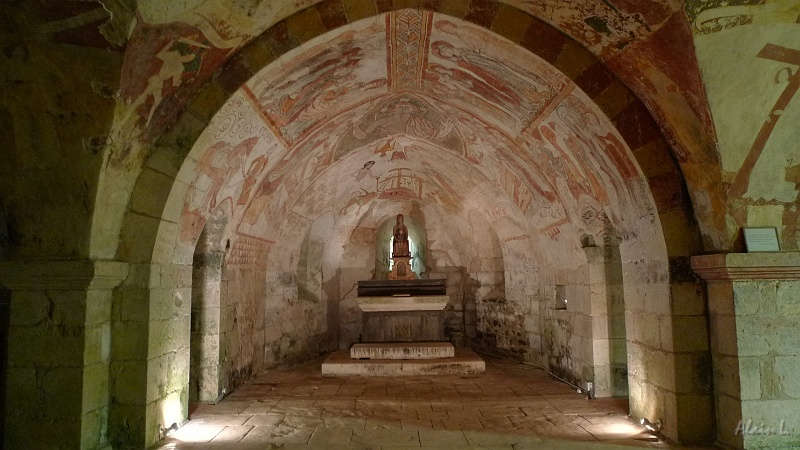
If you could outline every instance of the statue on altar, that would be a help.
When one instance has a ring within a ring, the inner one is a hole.
[[[398,214],[396,224],[393,229],[392,254],[392,270],[388,277],[392,280],[404,280],[415,279],[415,275],[411,269],[411,258],[408,234],[408,230],[404,223],[404,219],[402,214]]]
[[[396,224],[393,229],[393,256],[410,256],[409,248],[408,233],[407,227],[404,224],[404,218],[402,214],[398,214]]]

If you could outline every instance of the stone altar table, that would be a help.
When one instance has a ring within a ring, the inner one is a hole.
[[[357,299],[359,307],[363,313],[362,342],[404,342],[441,341],[445,340],[443,311],[449,300],[448,296],[384,296],[382,297],[361,297]]]
[[[361,342],[408,342],[445,341],[443,311],[449,300],[446,291],[446,279],[437,280],[379,280],[359,281],[357,302],[363,314]]]

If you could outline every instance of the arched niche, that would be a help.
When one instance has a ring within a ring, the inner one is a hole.
[[[331,211],[319,217],[311,224],[301,245],[297,266],[298,297],[302,300],[317,303],[322,301],[323,295],[322,289],[323,275],[323,258],[331,231],[335,225],[335,217]]]
[[[418,279],[426,277],[427,267],[427,234],[423,225],[412,217],[404,214],[404,223],[408,230],[410,245],[412,269]],[[385,220],[378,229],[375,245],[376,247],[375,272],[374,279],[386,279],[391,269],[391,248],[393,236],[393,228],[396,223],[396,217],[392,217]]]

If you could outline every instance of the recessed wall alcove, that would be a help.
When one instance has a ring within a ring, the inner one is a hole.
[[[411,217],[404,216],[404,224],[407,225],[410,244],[412,270],[418,279],[427,277],[427,235],[425,231],[424,226]],[[388,274],[391,270],[391,253],[393,234],[393,228],[396,222],[396,217],[392,217],[383,222],[378,229],[375,242],[376,248],[375,275],[376,279],[387,279]]]

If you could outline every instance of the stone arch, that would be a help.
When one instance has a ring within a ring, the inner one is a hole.
[[[702,252],[702,241],[681,169],[671,150],[671,146],[645,104],[612,72],[592,53],[572,38],[553,26],[514,7],[491,0],[485,14],[460,14],[435,4],[419,6],[424,9],[461,19],[489,29],[508,39],[546,61],[576,83],[606,115],[621,134],[643,172],[654,197],[661,221],[672,231],[666,235],[669,257],[685,257]],[[339,15],[323,24],[314,22],[314,26],[300,32],[299,26],[311,16],[328,17],[333,1],[323,1],[278,22],[254,39],[217,70],[212,78],[190,100],[173,127],[160,136],[154,150],[165,147],[179,153],[171,156],[181,159],[180,150],[174,146],[183,147],[194,142],[216,113],[234,92],[257,73],[282,55],[318,36],[358,20],[405,8],[388,4],[354,17]],[[500,5],[522,23],[531,23],[524,33],[512,33],[508,30],[491,28]],[[174,162],[163,168],[166,173],[178,170]]]
[[[323,2],[276,24],[232,57],[191,99],[172,127],[158,138],[135,185],[123,222],[117,259],[133,263],[139,269],[119,291],[148,305],[151,314],[138,323],[145,326],[137,332],[124,325],[118,328],[140,339],[157,339],[170,329],[175,332],[186,319],[185,300],[189,298],[191,249],[173,245],[177,236],[180,206],[173,203],[185,195],[191,181],[181,174],[186,162],[193,163],[189,153],[195,141],[227,99],[247,80],[282,54],[323,33],[349,23],[351,19],[331,23],[330,28],[309,27],[303,34],[296,34],[290,24],[299,22],[313,10],[319,11],[329,2]],[[688,256],[702,251],[702,244],[680,168],[658,126],[645,105],[590,52],[552,26],[523,12],[514,10],[532,24],[524,35],[511,36],[501,33],[563,72],[588,94],[619,130],[644,173],[653,194],[667,245],[673,289],[681,288],[677,284],[694,285],[694,279],[689,273]],[[179,366],[189,356],[182,353],[184,347],[188,348],[188,335],[177,339],[177,350],[154,347],[146,348],[118,360],[141,364],[145,369],[135,374],[136,384],[142,386],[155,383],[160,388],[156,391],[139,390],[140,399],[134,399],[126,404],[140,418],[131,431],[122,423],[112,423],[112,434],[133,433],[129,440],[150,443],[157,439],[159,429],[185,416],[184,386],[180,380],[160,380],[162,374],[147,370],[147,366],[172,368]],[[494,16],[468,16],[460,18],[488,28]],[[157,304],[176,305],[168,311],[159,311]],[[154,327],[148,327],[154,320],[161,320]],[[159,313],[167,314],[167,318],[158,318]],[[149,281],[154,278],[159,281],[155,285]]]

